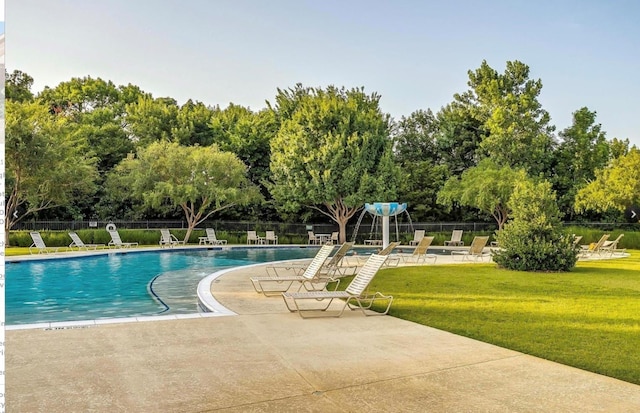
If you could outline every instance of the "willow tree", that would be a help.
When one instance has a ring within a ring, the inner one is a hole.
[[[275,105],[272,109],[280,123],[279,130],[271,142],[271,156],[270,169],[272,174],[271,193],[280,211],[286,213],[294,213],[305,207],[312,208],[329,217],[338,224],[340,242],[346,241],[346,224],[367,202],[395,200],[398,183],[402,175],[401,170],[395,166],[392,158],[389,117],[381,112],[379,105],[380,96],[376,94],[367,95],[362,88],[346,90],[334,87],[310,89],[297,85],[295,89],[284,91],[279,89]]]
[[[258,189],[247,180],[247,168],[233,153],[221,151],[215,146],[204,147],[194,146],[182,146],[177,143],[161,141],[140,149],[135,157],[131,156],[118,165],[110,178],[115,185],[126,188],[131,197],[142,200],[144,204],[152,209],[180,208],[184,213],[188,226],[185,238],[186,242],[194,228],[215,213],[235,205],[242,205],[261,199]]]

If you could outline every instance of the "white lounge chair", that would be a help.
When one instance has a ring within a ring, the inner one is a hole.
[[[176,245],[183,244],[184,246],[184,241],[181,241],[177,239],[174,235],[170,233],[169,229],[160,229],[161,233],[161,238],[159,242],[159,243],[161,247],[168,246],[172,247]]]
[[[344,291],[325,291],[289,292],[282,293],[283,299],[289,311],[296,312],[303,318],[326,316],[340,317],[348,306],[351,309],[360,309],[365,316],[372,315],[384,315],[388,313],[393,300],[393,296],[387,296],[379,292],[369,295],[366,291],[371,281],[380,269],[388,257],[376,254],[372,254]],[[382,313],[367,312],[376,301],[387,301],[387,307]],[[342,306],[335,312],[327,312],[334,300],[342,301]],[[311,307],[304,303],[311,304],[328,301],[323,307]]]
[[[227,240],[217,239],[217,237],[213,228],[206,228],[206,236],[202,237],[199,237],[199,244],[220,245],[227,244]]]
[[[604,255],[608,255],[611,257],[615,253],[619,254],[623,254],[627,251],[624,249],[618,249],[618,245],[620,241],[624,236],[624,234],[620,234],[615,240],[611,241],[605,241],[600,248],[599,254]]]
[[[601,255],[601,249],[605,242],[607,242],[610,234],[603,234],[597,243],[593,244],[585,245],[580,246],[581,249],[578,255],[581,258],[589,258],[596,254]]]
[[[98,247],[105,247],[105,244],[85,244],[79,236],[74,232],[70,232],[68,233],[73,242],[69,244],[69,248],[75,248],[87,250],[92,249],[96,251]]]
[[[429,247],[433,241],[434,237],[430,236],[428,237],[423,237],[415,248],[412,254],[395,254],[390,257],[398,256],[402,259],[403,263],[410,263],[421,264],[426,262],[426,259],[433,259],[434,264],[437,259],[437,255],[433,254],[428,254],[427,251]]]
[[[476,261],[485,257],[489,257],[491,256],[490,252],[485,252],[484,249],[488,242],[490,236],[475,236],[472,242],[468,249],[462,251],[456,250],[451,251],[452,257],[456,255],[462,255],[462,260],[474,258]]]
[[[322,289],[325,288],[326,284],[331,281],[331,277],[321,277],[320,274],[322,268],[334,247],[331,245],[323,245],[320,249],[309,265],[306,268],[301,276],[271,276],[251,277],[250,279],[256,291],[265,295],[272,295],[279,294],[287,290],[295,283],[299,283],[301,289],[304,285],[304,288],[313,290],[318,289],[315,285],[320,285]]]
[[[108,245],[109,247],[124,248],[129,248],[133,246],[139,246],[138,242],[122,242],[118,231],[116,230],[110,230],[108,231],[111,237],[111,241],[109,241]]]
[[[409,245],[418,245],[425,235],[425,230],[415,230],[414,233],[414,239],[410,241]]]
[[[59,247],[47,247],[42,238],[40,232],[29,232],[33,242],[30,246],[29,249],[30,254],[33,254],[36,249],[38,254],[45,253],[54,253],[58,251]]]
[[[444,241],[444,245],[447,246],[464,246],[464,242],[462,240],[463,230],[453,230],[451,239],[448,241]]]

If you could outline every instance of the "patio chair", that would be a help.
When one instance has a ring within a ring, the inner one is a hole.
[[[199,237],[199,244],[220,245],[227,244],[227,240],[217,239],[217,237],[214,229],[212,228],[205,228],[206,234],[207,235],[203,237]]]
[[[75,248],[87,250],[91,249],[95,250],[99,247],[105,247],[105,244],[85,244],[79,236],[78,236],[76,232],[68,232],[69,235],[72,240],[72,244],[69,244],[69,248]]]
[[[409,242],[409,245],[418,245],[425,235],[425,230],[415,230],[414,233],[414,239]]]
[[[339,232],[337,231],[333,232],[332,232],[331,236],[330,241],[332,244],[338,244],[339,242]]]
[[[263,240],[263,243],[270,244],[270,243],[274,244],[278,244],[278,237],[275,233],[275,231],[266,231],[266,234]]]
[[[108,247],[125,248],[129,248],[133,246],[139,246],[138,242],[124,242],[122,241],[118,231],[116,230],[110,230],[108,231],[111,237],[111,241],[109,241],[108,245],[107,243]]]
[[[610,234],[603,234],[597,243],[593,243],[588,245],[581,245],[580,248],[581,248],[578,254],[578,258],[589,258],[596,254],[601,254],[601,249],[605,242],[608,241]]]
[[[256,231],[247,231],[247,244],[258,244],[261,242],[261,238],[258,236]]]
[[[312,245],[316,245],[320,243],[320,239],[318,236],[317,237],[313,231],[308,231],[308,244]]]
[[[476,260],[481,259],[485,257],[490,257],[490,253],[485,253],[484,249],[489,239],[489,236],[476,236],[467,250],[460,251],[456,250],[451,251],[452,258],[455,255],[461,255],[463,260],[472,258]]]
[[[283,299],[289,311],[296,312],[303,318],[327,316],[340,317],[347,307],[352,310],[360,309],[365,316],[374,315],[384,315],[388,313],[393,300],[393,296],[387,296],[379,292],[372,294],[367,293],[367,288],[388,257],[376,254],[372,254],[344,291],[325,291],[287,292],[282,293]],[[388,304],[382,313],[372,312],[367,312],[376,301],[384,301]],[[340,309],[335,312],[327,312],[334,300],[341,301],[342,305]],[[321,308],[304,306],[301,303],[316,303],[325,301],[329,301]]]
[[[262,293],[266,296],[279,294],[288,290],[295,283],[299,283],[299,289],[304,286],[307,290],[324,289],[332,279],[326,276],[321,277],[321,270],[334,247],[331,245],[323,245],[320,249],[309,265],[305,269],[303,274],[299,276],[269,276],[251,277],[250,279],[254,288],[258,293]],[[315,285],[320,285],[320,287],[315,287]]]
[[[432,243],[434,238],[432,235],[428,237],[423,237],[419,243],[411,254],[395,254],[391,257],[397,256],[401,258],[404,263],[414,263],[418,264],[426,262],[426,259],[433,259],[434,264],[437,259],[437,255],[433,254],[428,254],[427,251],[429,247]]]
[[[54,253],[58,251],[59,247],[47,247],[42,238],[40,232],[29,232],[33,242],[30,246],[29,249],[30,254],[33,254],[36,249],[38,254],[45,253]]]
[[[179,241],[174,235],[170,233],[169,229],[160,229],[161,233],[161,238],[159,242],[159,243],[161,247],[168,246],[172,247],[176,245],[183,244],[184,246],[184,241]]]
[[[452,233],[451,239],[448,241],[444,241],[444,245],[447,246],[464,246],[464,242],[462,240],[463,230],[453,230]]]

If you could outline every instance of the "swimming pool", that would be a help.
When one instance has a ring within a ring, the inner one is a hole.
[[[198,309],[196,291],[198,282],[207,275],[222,269],[264,262],[313,257],[317,252],[317,248],[234,248],[215,250],[173,250],[127,253],[114,253],[76,258],[10,262],[6,263],[5,308],[5,324],[12,325],[64,321],[76,321],[113,318],[197,313]]]

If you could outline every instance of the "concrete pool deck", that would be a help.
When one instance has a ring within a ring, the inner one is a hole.
[[[350,312],[339,318],[305,320],[287,311],[280,297],[265,297],[253,291],[249,276],[264,274],[264,268],[253,268],[227,272],[212,283],[211,292],[217,301],[239,315],[73,327],[57,329],[17,330],[6,331],[6,412],[217,412],[274,411],[345,412],[368,411],[393,412],[623,412],[640,411],[640,386],[566,366],[392,317],[364,317],[360,312]]]

